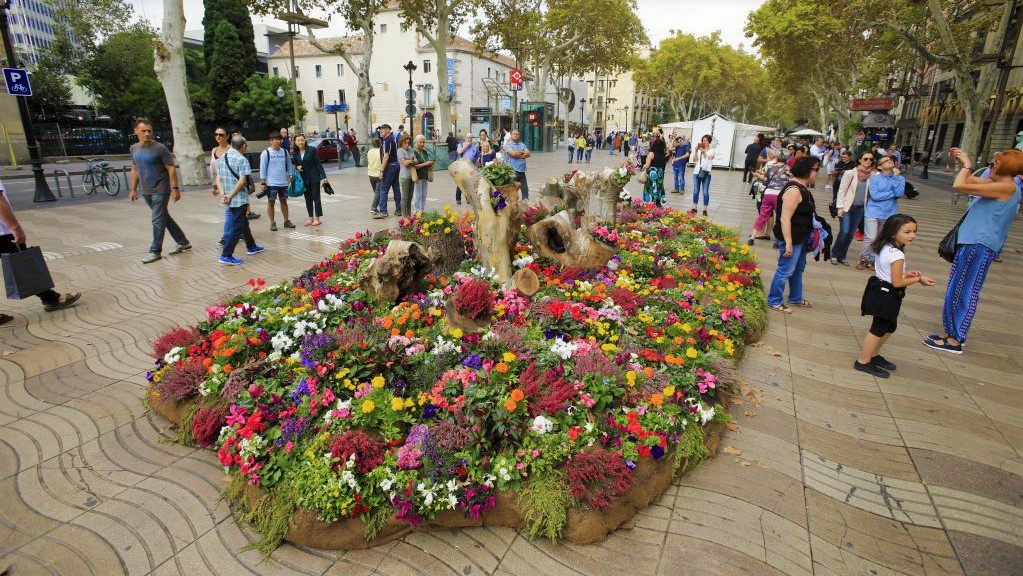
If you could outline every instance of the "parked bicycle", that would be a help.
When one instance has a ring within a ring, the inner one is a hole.
[[[93,195],[98,189],[102,189],[108,196],[115,196],[120,192],[121,182],[114,168],[110,166],[108,162],[99,158],[88,159],[88,165],[82,179],[82,187],[86,195]]]

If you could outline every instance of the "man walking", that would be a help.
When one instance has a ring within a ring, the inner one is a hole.
[[[445,142],[447,147],[449,164],[457,160],[458,158],[458,151],[459,143],[458,139],[454,137],[453,132],[449,132]]]
[[[257,194],[257,198],[268,197],[268,216],[271,226],[271,231],[277,231],[275,219],[275,201],[279,199],[285,228],[296,228],[289,218],[288,197],[288,189],[294,170],[290,153],[282,147],[283,134],[270,133],[270,139],[271,147],[263,151],[260,156],[260,169],[261,191]]]
[[[478,147],[473,141],[473,137],[471,133],[465,133],[463,143],[457,149],[458,158],[467,160],[471,164],[475,165],[480,152]],[[456,205],[462,205],[462,190],[456,186]]]
[[[397,144],[391,133],[391,128],[389,124],[380,125],[381,143],[380,149],[382,173],[379,185],[379,201],[377,213],[373,215],[374,220],[388,217],[388,190],[392,189],[396,216],[401,216],[401,195],[399,177],[400,168],[397,156]]]
[[[531,152],[527,148],[521,141],[521,135],[520,130],[516,129],[511,132],[511,141],[506,145],[505,150],[508,165],[516,171],[516,179],[521,185],[521,198],[526,200],[529,196],[529,190],[526,175],[526,160],[531,156]]]
[[[691,145],[687,139],[681,136],[675,138],[673,151],[672,166],[674,181],[674,193],[681,193],[685,191],[685,171],[686,165],[691,154]]]
[[[134,203],[138,200],[140,188],[144,200],[151,210],[153,239],[148,253],[142,263],[152,263],[162,258],[162,246],[165,232],[169,232],[176,243],[176,247],[169,254],[177,254],[192,248],[185,234],[169,214],[168,207],[169,201],[177,202],[181,196],[173,157],[166,146],[153,140],[153,125],[148,119],[140,118],[134,123],[134,132],[139,141],[131,146],[132,167],[129,199]]]
[[[290,151],[291,147],[291,141],[289,137],[289,133],[288,128],[280,128],[280,137],[282,141],[281,147],[287,151]]]
[[[352,155],[356,167],[360,167],[360,154],[356,132],[353,127],[348,133],[342,135],[345,143]]]
[[[753,182],[754,178],[753,172],[757,169],[757,161],[763,148],[765,135],[759,133],[755,138],[753,142],[748,145],[745,150],[745,156],[743,176],[743,183]]]
[[[227,208],[226,214],[228,231],[219,262],[226,265],[239,265],[243,263],[240,259],[234,258],[233,253],[239,239],[243,237],[249,255],[258,254],[266,249],[257,245],[252,235],[246,212],[248,201],[247,179],[252,170],[244,154],[247,148],[247,141],[239,135],[232,139],[230,149],[217,160],[217,171],[220,181],[221,201]]]

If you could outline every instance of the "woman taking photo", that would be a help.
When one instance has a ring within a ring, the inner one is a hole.
[[[308,148],[305,136],[301,135],[295,135],[292,157],[294,166],[301,176],[305,187],[304,195],[308,217],[305,226],[320,226],[322,214],[321,195],[321,181],[326,179],[325,172],[316,150]]]
[[[1011,150],[995,153],[990,178],[972,176],[972,155],[961,149],[952,148],[949,153],[960,165],[953,187],[955,192],[976,197],[959,227],[956,251],[952,265],[942,312],[943,334],[931,334],[922,343],[935,350],[961,355],[976,311],[980,292],[985,281],[988,269],[1003,247],[1005,239],[1021,203],[1021,189],[1014,177],[1023,174],[1023,151]]]
[[[690,214],[695,216],[697,212],[701,187],[703,191],[703,200],[704,208],[702,215],[706,217],[708,214],[709,200],[709,188],[711,180],[711,172],[715,155],[711,150],[712,137],[709,135],[704,135],[701,139],[695,150],[692,154],[694,161],[694,178],[693,205]]]
[[[840,264],[848,266],[847,256],[849,247],[855,232],[863,222],[865,202],[868,196],[870,179],[874,172],[873,155],[867,152],[860,157],[859,164],[855,169],[845,170],[842,175],[838,189],[836,204],[840,221],[840,230],[833,246],[831,263],[835,265]]]
[[[814,228],[815,208],[814,199],[809,189],[809,185],[814,183],[819,169],[819,160],[810,156],[803,156],[796,160],[791,167],[792,178],[785,187],[779,199],[779,215],[773,230],[775,237],[780,239],[775,243],[780,253],[777,267],[768,294],[768,305],[770,309],[787,314],[792,314],[792,309],[784,304],[783,298],[786,282],[789,286],[788,303],[793,306],[811,307],[811,303],[803,297],[803,273],[805,268],[807,251],[806,242]]]
[[[425,137],[421,134],[415,137],[415,146],[413,150],[414,160],[414,164],[411,169],[416,171],[417,178],[413,186],[412,203],[413,214],[425,211],[425,205],[431,167],[434,163],[433,155],[425,148]],[[490,143],[485,141],[484,145],[488,150],[490,147]]]
[[[659,207],[665,205],[664,192],[664,172],[667,161],[667,154],[665,142],[659,138],[654,141],[648,154],[643,169],[647,171],[647,180],[644,187],[643,198],[644,202],[653,202]]]

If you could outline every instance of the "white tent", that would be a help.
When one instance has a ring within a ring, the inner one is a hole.
[[[741,123],[730,120],[719,114],[712,114],[703,118],[692,121],[661,124],[660,127],[668,137],[673,133],[677,135],[685,136],[695,143],[704,135],[712,135],[712,148],[715,154],[713,166],[720,167],[743,168],[745,159],[745,147],[752,142],[758,133],[773,134],[777,129],[770,127]]]
[[[823,137],[824,134],[815,130],[808,128],[789,133],[789,136],[816,136]]]

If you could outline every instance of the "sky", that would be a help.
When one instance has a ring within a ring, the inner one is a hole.
[[[763,4],[764,0],[637,0],[638,14],[652,43],[656,45],[670,34],[670,30],[675,29],[698,36],[708,35],[715,30],[721,30],[723,42],[734,47],[744,46],[747,51],[752,51],[750,39],[745,37],[743,30],[748,13]],[[129,0],[139,16],[147,19],[159,29],[162,19],[163,0]],[[188,18],[186,30],[201,29],[203,0],[184,0],[185,13]],[[323,35],[335,36],[344,33],[338,28],[329,30]],[[283,27],[282,23],[267,18],[262,21]]]

